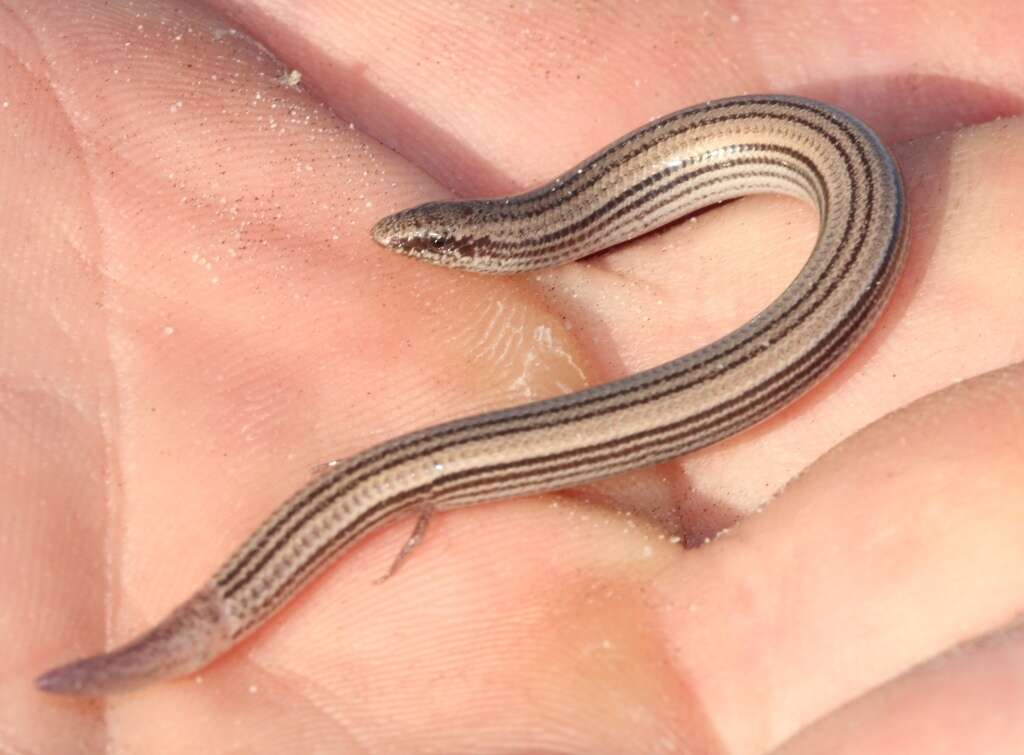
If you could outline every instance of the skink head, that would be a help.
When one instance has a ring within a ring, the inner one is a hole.
[[[441,265],[487,272],[487,246],[490,238],[471,230],[480,214],[476,202],[431,202],[387,216],[376,223],[371,230],[372,237],[380,245],[411,257],[425,260]]]

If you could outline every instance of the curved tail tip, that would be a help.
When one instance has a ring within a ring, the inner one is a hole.
[[[126,644],[107,653],[84,658],[49,670],[35,679],[36,688],[48,693],[85,696],[96,696],[128,691],[161,679],[173,678],[199,670],[233,643],[219,597],[212,590],[201,590],[153,628]]]
[[[48,670],[35,679],[35,687],[46,693],[76,696],[99,696],[130,691],[164,676],[163,669],[145,661],[147,656],[136,653],[137,646],[130,646],[109,653],[88,657]]]
[[[35,686],[40,690],[48,693],[70,695],[82,695],[101,694],[97,687],[95,674],[90,667],[89,659],[54,668],[42,674],[35,679]]]

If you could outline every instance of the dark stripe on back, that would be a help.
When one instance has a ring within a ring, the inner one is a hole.
[[[489,419],[475,420],[471,428],[460,422],[432,430],[429,436],[416,433],[381,448],[379,452],[360,459],[359,471],[369,469],[342,481],[332,476],[304,491],[304,500],[279,521],[258,536],[258,541],[245,543],[226,572],[217,578],[217,585],[222,588],[229,586],[242,571],[246,571],[242,579],[229,588],[229,596],[241,588],[273,555],[281,543],[285,542],[332,502],[369,478],[383,473],[420,455],[425,455],[447,447],[448,436],[469,431],[468,437],[454,439],[453,444],[476,442],[501,435],[509,435],[565,423],[558,419],[539,424],[533,421],[528,428],[514,426],[546,411],[548,402],[537,402],[516,409],[497,412]],[[640,398],[617,403],[616,410],[654,401],[668,393],[686,389],[709,379],[707,375],[659,393],[650,389],[684,377],[703,367],[712,359],[717,360],[737,351],[764,332],[773,328],[797,307],[807,303],[806,299],[798,302],[723,351],[710,354],[707,360],[689,366],[685,373],[661,375],[629,387],[631,395],[640,390],[647,394]],[[572,420],[585,420],[608,409],[580,414],[577,409],[599,402],[614,401],[618,396],[590,388],[568,408],[578,412]],[[854,194],[844,234],[832,258],[819,276],[808,289],[808,298],[829,274],[849,238],[850,226],[858,204]],[[855,261],[874,213],[872,184],[868,181],[862,234],[842,270],[847,271]],[[871,164],[859,143],[844,122],[828,119],[845,134],[858,154],[860,167],[867,176],[872,175]],[[841,155],[850,173],[854,174],[851,157],[831,133],[818,131]],[[778,337],[783,338],[817,309],[816,303]],[[245,568],[269,543],[272,549],[251,570]],[[639,374],[635,377],[664,372],[674,361]],[[299,521],[287,529],[285,537],[270,541],[298,515]],[[515,423],[512,427],[500,428],[490,432],[478,431],[501,423]],[[411,445],[416,448],[413,452],[401,455],[396,453]],[[741,363],[750,357],[742,357],[722,369]],[[824,299],[835,287],[840,277],[827,290]],[[767,113],[755,117],[779,116]],[[814,109],[819,116],[826,114]],[[321,495],[330,491],[322,500]]]

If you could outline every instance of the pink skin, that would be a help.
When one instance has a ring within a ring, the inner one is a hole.
[[[233,20],[195,3],[7,3],[0,5],[4,85],[0,90],[0,324],[1,573],[0,751],[251,752],[326,749],[343,752],[500,751],[634,752],[639,741],[671,749],[763,753],[801,732],[790,751],[902,751],[1014,752],[1021,740],[1021,638],[1010,633],[950,662],[918,667],[970,638],[1001,630],[1023,605],[1024,465],[1021,206],[1024,201],[1024,125],[1014,119],[1024,85],[1023,17],[1011,5],[976,14],[950,3],[646,4],[645,12],[556,3],[437,13],[437,4],[236,3]],[[828,99],[871,122],[903,160],[913,216],[910,262],[890,308],[854,359],[793,409],[722,447],[569,496],[539,498],[440,514],[398,575],[377,586],[413,525],[401,521],[358,547],[263,631],[196,677],[95,703],[40,694],[31,680],[47,666],[124,641],[188,597],[244,535],[308,476],[310,466],[424,424],[620,376],[706,342],[749,317],[792,278],[812,243],[814,214],[794,201],[745,199],[602,258],[519,280],[452,274],[376,249],[367,232],[385,212],[448,195],[496,194],[538,183],[644,120],[702,99],[764,89]],[[735,527],[706,547],[683,551],[664,532],[698,541],[728,523]],[[242,28],[288,63],[283,69],[231,28]],[[292,90],[276,78],[294,67],[309,89]],[[605,502],[653,515],[663,528],[612,510]]]

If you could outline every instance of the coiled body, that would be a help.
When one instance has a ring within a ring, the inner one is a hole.
[[[810,100],[778,96],[750,96],[712,102],[669,115],[626,136],[545,186],[519,196],[481,201],[430,203],[383,219],[372,230],[378,243],[407,255],[477,272],[510,273],[564,263],[629,239],[709,204],[752,193],[784,193],[815,204],[822,222],[818,241],[805,267],[779,298],[747,324],[708,346],[653,369],[575,394],[446,423],[388,441],[343,461],[289,498],[230,558],[200,591],[151,631],[119,649],[55,669],[37,680],[42,689],[61,693],[103,694],[198,669],[256,627],[348,545],[392,516],[414,508],[460,506],[502,497],[557,489],[662,461],[728,437],[777,411],[813,385],[852,348],[886,302],[903,259],[906,222],[901,179],[892,158],[867,127],[838,110]]]

